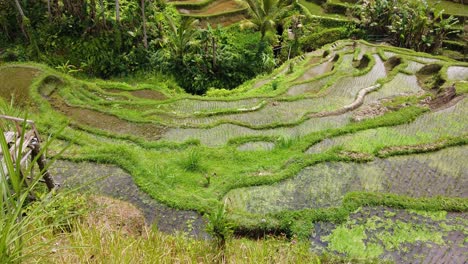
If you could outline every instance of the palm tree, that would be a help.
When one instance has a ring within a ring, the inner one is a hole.
[[[198,20],[190,19],[183,19],[179,25],[169,16],[165,15],[165,17],[169,27],[164,43],[173,56],[173,58],[179,61],[182,61],[185,54],[194,46],[194,42],[195,36],[198,32],[195,27],[198,23]]]
[[[255,28],[260,31],[261,35],[262,41],[268,31],[274,30],[276,24],[280,16],[285,9],[289,5],[286,1],[282,0],[245,0],[248,6],[250,18],[243,26],[251,27]]]

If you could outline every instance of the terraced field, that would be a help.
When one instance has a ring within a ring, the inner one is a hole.
[[[195,18],[200,20],[204,23],[209,23],[213,25],[219,24],[223,26],[227,26],[238,22],[245,19],[247,14],[247,8],[239,2],[234,0],[207,0],[201,1],[197,0],[193,1],[189,0],[187,1],[170,1],[169,3],[173,4],[177,9],[183,16]]]
[[[41,133],[53,137],[64,127],[48,156],[52,156],[64,145],[70,145],[68,150],[53,170],[57,178],[65,179],[78,172],[89,178],[109,175],[96,190],[132,201],[142,208],[149,221],[159,218],[154,212],[162,215],[160,222],[164,230],[170,231],[185,224],[171,224],[171,220],[195,223],[194,227],[202,230],[202,221],[198,214],[209,213],[224,203],[238,234],[258,235],[282,233],[310,240],[312,249],[321,252],[325,251],[356,258],[377,258],[404,263],[437,263],[449,259],[460,264],[466,262],[466,214],[468,210],[468,170],[465,161],[468,140],[467,99],[468,64],[387,46],[377,46],[361,41],[340,41],[286,63],[271,74],[250,81],[231,91],[211,92],[204,96],[193,96],[168,87],[165,83],[139,83],[135,85],[120,82],[79,80],[41,65],[9,64],[0,66],[0,90],[2,97],[11,100],[11,91],[18,95],[18,105],[36,121]],[[288,72],[290,62],[295,64],[293,72]],[[405,236],[400,230],[408,230],[412,236]],[[173,212],[168,207],[186,211]]]

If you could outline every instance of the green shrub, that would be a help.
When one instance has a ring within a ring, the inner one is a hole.
[[[194,148],[193,148],[188,151],[188,152],[186,156],[180,161],[181,163],[182,168],[187,171],[195,172],[200,171],[202,170],[201,159],[201,154],[199,150]]]
[[[324,4],[324,8],[327,13],[342,14],[346,14],[347,10],[348,10],[348,6],[347,4],[337,3],[329,1],[328,1]]]
[[[41,240],[41,237],[50,230],[70,230],[69,221],[82,211],[76,209],[83,204],[79,200],[71,199],[70,193],[61,192],[56,194],[55,192],[43,193],[39,185],[44,171],[33,175],[32,170],[35,160],[25,167],[21,166],[20,162],[23,158],[21,148],[18,152],[19,154],[14,161],[11,154],[2,129],[0,127],[0,146],[3,154],[2,161],[4,168],[0,170],[0,263],[22,263],[34,257],[48,254],[51,246],[48,241]],[[49,145],[50,142],[42,145],[42,149],[39,155],[42,155]],[[26,131],[24,123],[22,131]],[[31,179],[26,183],[27,177]]]
[[[341,27],[337,28],[333,28],[324,30],[318,33],[307,35],[300,39],[300,42],[303,49],[307,51],[311,51],[317,49],[326,44],[331,43],[338,40],[347,38],[350,36],[350,32],[345,27]]]
[[[210,213],[205,216],[208,221],[206,227],[207,232],[212,235],[216,242],[216,246],[220,249],[225,249],[226,243],[231,237],[233,233],[233,224],[229,221],[227,217],[227,213],[225,204],[220,204],[217,209]]]

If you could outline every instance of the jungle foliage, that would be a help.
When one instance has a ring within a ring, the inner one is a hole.
[[[417,51],[428,52],[434,52],[442,47],[443,41],[448,34],[455,33],[454,26],[458,23],[458,19],[452,16],[444,17],[442,11],[437,12],[434,7],[430,5],[425,1],[414,0],[374,1],[363,0],[358,3],[355,8],[355,13],[360,19],[361,25],[376,34],[382,34],[387,35],[391,38],[394,45],[407,48],[411,48]]]
[[[186,15],[181,15],[175,6],[162,0],[157,1],[103,0],[50,0],[12,1],[0,0],[0,61],[38,61],[60,69],[70,69],[72,74],[88,77],[111,78],[141,74],[152,75],[156,72],[174,76],[177,84],[191,94],[203,94],[209,89],[231,89],[256,76],[271,72],[276,67],[291,58],[316,49],[327,43],[350,37],[364,38],[369,34],[389,35],[395,45],[414,49],[418,51],[435,52],[440,49],[447,35],[453,34],[458,19],[444,15],[425,2],[417,1],[387,1],[377,0],[343,4],[330,1],[319,1],[328,12],[339,13],[339,18],[312,15],[300,2],[251,0],[244,2],[249,14],[246,21],[225,27],[203,23]]]

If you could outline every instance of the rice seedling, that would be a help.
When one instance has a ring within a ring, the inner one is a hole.
[[[197,149],[193,148],[188,151],[188,152],[186,156],[181,160],[180,161],[181,166],[184,170],[192,172],[195,172],[203,170],[202,163],[201,164],[202,159],[201,154]]]

